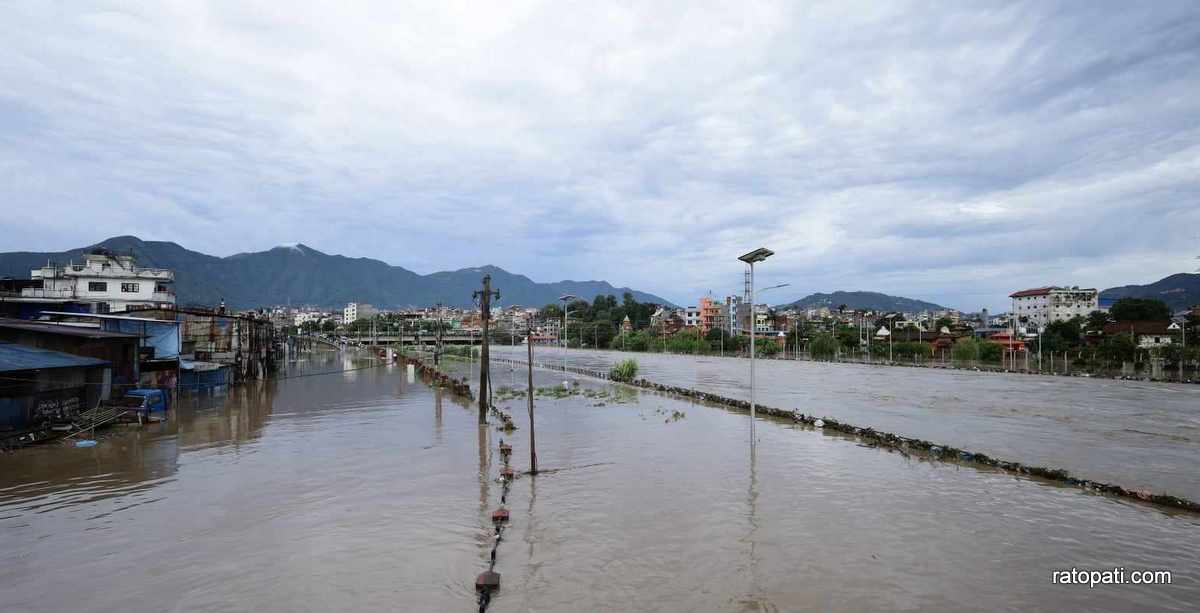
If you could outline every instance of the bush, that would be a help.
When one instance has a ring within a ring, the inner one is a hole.
[[[636,360],[630,359],[626,359],[615,364],[610,370],[609,376],[611,380],[628,383],[631,383],[636,377],[638,370],[638,364]]]
[[[669,337],[666,341],[667,350],[674,353],[700,353],[707,349],[707,343],[702,339],[697,331],[693,330],[682,330]]]
[[[832,333],[823,332],[814,336],[809,346],[809,351],[812,358],[826,360],[831,359],[836,355],[839,343]]]
[[[647,351],[654,339],[650,334],[645,331],[637,331],[627,332],[623,331],[621,334],[613,338],[610,344],[611,349],[634,351]]]
[[[957,341],[952,350],[952,359],[958,362],[999,362],[1003,354],[1003,346],[994,342],[972,338],[962,338]]]
[[[779,351],[779,346],[777,340],[772,337],[767,338],[756,338],[755,347],[756,354],[768,357],[776,355]]]
[[[927,343],[907,341],[894,344],[893,355],[898,358],[909,359],[915,357],[923,359],[931,358],[933,353],[932,346]]]

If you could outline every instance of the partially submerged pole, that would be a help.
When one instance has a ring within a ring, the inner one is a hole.
[[[488,349],[489,337],[490,301],[493,296],[499,298],[499,292],[491,290],[491,280],[490,275],[485,275],[482,280],[482,290],[475,293],[475,297],[479,299],[480,303],[482,325],[481,346],[481,364],[479,390],[479,411],[478,418],[479,424],[487,424],[486,417],[490,394],[489,362],[490,358]]]
[[[534,394],[533,377],[533,354],[532,331],[530,327],[527,332],[528,374],[528,388],[527,392],[528,404],[528,410],[530,426],[530,450],[531,454],[530,458],[531,464],[530,474],[538,474],[535,438],[534,417],[534,402],[533,398]]]

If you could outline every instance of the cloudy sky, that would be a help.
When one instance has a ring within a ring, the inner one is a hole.
[[[0,21],[0,250],[61,250],[128,233],[222,256],[299,241],[328,253],[376,258],[423,273],[491,263],[539,280],[604,279],[691,304],[704,292],[735,293],[742,279],[737,254],[765,245],[778,253],[760,268],[760,283],[791,283],[771,303],[817,291],[868,289],[927,299],[968,310],[1006,307],[1010,290],[1043,284],[1120,285],[1195,269],[1200,247],[1200,5],[1194,2],[952,3],[729,3],[403,2],[35,2],[5,2]]]

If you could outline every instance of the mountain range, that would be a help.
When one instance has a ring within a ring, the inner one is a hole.
[[[1101,291],[1100,298],[1114,300],[1127,297],[1138,298],[1153,298],[1165,302],[1175,313],[1200,303],[1200,273],[1177,273],[1164,278],[1156,282],[1144,285],[1129,285],[1111,288]]]
[[[894,296],[876,292],[862,291],[836,291],[831,293],[815,293],[783,306],[783,308],[792,308],[805,309],[827,307],[835,311],[841,304],[851,309],[863,309],[875,311],[896,312],[912,312],[946,310],[946,307],[933,303],[904,297]]]
[[[491,265],[422,275],[378,260],[326,254],[301,244],[278,247],[265,251],[218,257],[192,251],[172,242],[145,241],[133,236],[117,236],[91,246],[54,253],[20,252],[0,253],[0,275],[28,279],[30,270],[43,266],[49,261],[64,264],[72,260],[79,262],[87,251],[100,247],[121,254],[133,253],[139,266],[167,268],[175,271],[175,287],[179,305],[214,305],[223,300],[232,308],[248,308],[285,303],[326,307],[342,306],[349,302],[363,302],[386,308],[433,305],[472,306],[472,292],[480,288],[483,274],[491,274],[493,287],[501,293],[500,305],[540,306],[554,302],[567,293],[590,301],[597,295],[614,295],[620,300],[623,293],[630,292],[637,301],[670,305],[669,301],[655,295],[623,287],[615,287],[604,281],[563,281],[543,284]]]

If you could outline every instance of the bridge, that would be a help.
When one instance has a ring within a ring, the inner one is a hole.
[[[410,345],[435,346],[438,340],[436,334],[429,333],[425,334],[406,333],[402,334],[365,334],[340,334],[316,336],[301,336],[297,338],[310,340],[319,343],[339,348],[351,345],[375,345],[386,346],[403,344]],[[476,345],[480,343],[481,334],[477,333],[450,333],[444,332],[442,336],[443,345]]]

